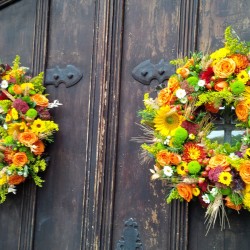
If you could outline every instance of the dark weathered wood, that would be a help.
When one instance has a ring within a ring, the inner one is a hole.
[[[36,75],[41,72],[44,72],[45,68],[45,59],[47,48],[47,42],[48,32],[49,6],[50,0],[38,0],[34,2],[36,9],[34,36],[33,44],[32,59],[32,74]],[[33,249],[33,245],[34,239],[33,237],[34,233],[35,213],[36,203],[36,188],[35,184],[31,182],[27,182],[24,186],[23,192],[21,229],[19,237],[19,250],[29,250]]]
[[[21,56],[21,61],[23,66],[31,67],[33,50],[36,9],[36,1],[32,0],[23,0],[21,1],[15,1],[15,3],[5,8],[1,8],[0,13],[0,21],[1,25],[0,34],[0,56],[3,62],[11,63],[17,54]],[[8,195],[6,203],[0,205],[0,249],[8,249],[12,250],[19,249],[32,249],[32,243],[33,239],[32,235],[33,231],[34,215],[34,207],[33,207],[35,196],[33,189],[33,185],[30,183],[25,183],[19,186],[16,195]],[[6,1],[1,1],[1,4],[8,2]]]
[[[19,1],[21,0],[0,0],[0,9],[1,9],[15,2]]]

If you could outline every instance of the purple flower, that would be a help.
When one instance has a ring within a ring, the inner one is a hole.
[[[16,99],[13,103],[13,107],[17,110],[25,114],[28,110],[29,108],[28,104],[24,101],[20,99]]]
[[[217,182],[220,174],[223,170],[223,168],[219,166],[214,168],[213,168],[209,171],[208,176],[209,179],[214,182]]]

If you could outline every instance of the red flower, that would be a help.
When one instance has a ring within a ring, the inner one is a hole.
[[[206,156],[206,154],[203,147],[191,142],[189,142],[184,145],[183,155],[182,159],[185,161],[189,162],[195,160],[204,159]]]
[[[211,79],[212,76],[214,76],[213,68],[212,67],[208,67],[206,71],[201,72],[200,77],[203,81],[204,79],[206,83],[209,83]]]

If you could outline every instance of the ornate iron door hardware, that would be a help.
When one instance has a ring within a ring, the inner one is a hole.
[[[123,234],[121,238],[117,244],[117,246],[116,250],[143,250],[142,244],[140,239],[138,229],[137,231],[138,226],[135,220],[131,218],[129,220],[125,222],[125,227],[123,231]]]
[[[152,80],[158,80],[159,84],[163,83],[166,80],[173,74],[174,70],[174,66],[170,65],[168,62],[164,62],[163,58],[158,64],[154,64],[149,60],[144,61],[135,67],[132,72],[132,75],[134,79],[145,85],[149,85],[150,84]]]
[[[59,84],[63,83],[65,84],[67,88],[72,86],[79,82],[83,76],[79,69],[72,65],[68,65],[64,68],[59,68],[59,66],[55,66],[57,67],[51,69],[47,69],[45,75],[45,80],[44,84],[45,86],[49,85],[53,85],[58,88]]]

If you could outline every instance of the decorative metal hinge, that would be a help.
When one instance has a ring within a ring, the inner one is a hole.
[[[137,229],[138,227],[136,222],[134,219],[130,218],[129,220],[125,222],[125,227],[123,231],[123,236],[122,234],[121,240],[118,241],[116,250],[143,250],[142,244],[140,239],[139,237],[139,233]]]
[[[68,65],[64,68],[59,68],[59,66],[55,66],[57,67],[51,69],[47,69],[45,73],[45,80],[44,85],[53,85],[56,87],[60,86],[58,85],[62,83],[64,83],[65,84],[67,88],[72,86],[79,82],[83,76],[79,69],[72,65]]]
[[[163,58],[158,64],[154,64],[149,60],[144,61],[135,67],[132,72],[132,75],[134,79],[145,85],[149,85],[150,84],[152,80],[158,80],[159,84],[163,83],[166,80],[173,74],[174,70],[174,66],[169,64],[168,62],[164,62]]]

